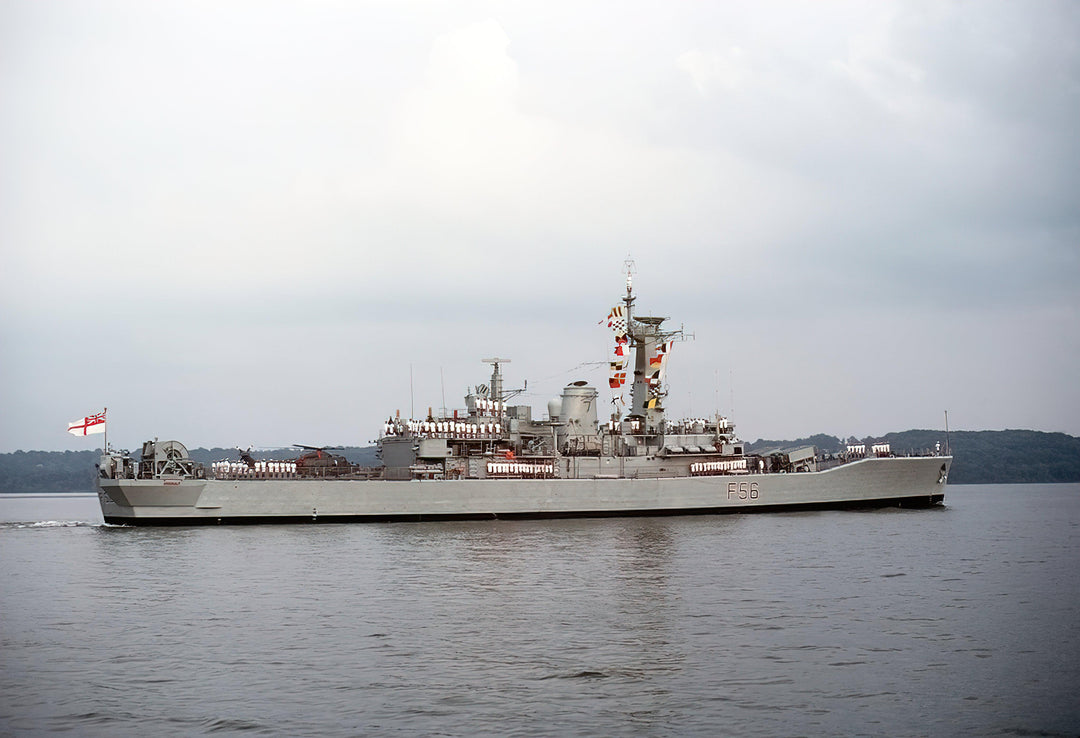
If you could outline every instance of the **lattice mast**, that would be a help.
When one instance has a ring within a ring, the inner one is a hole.
[[[493,365],[493,369],[490,384],[490,397],[495,401],[500,403],[505,401],[503,389],[503,380],[500,368],[500,364],[510,363],[510,359],[494,357],[482,359],[482,363],[489,363]]]

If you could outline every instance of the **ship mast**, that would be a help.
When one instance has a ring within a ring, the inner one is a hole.
[[[664,331],[660,327],[667,318],[647,316],[634,317],[632,310],[635,299],[632,292],[632,274],[635,270],[633,259],[627,259],[624,264],[627,273],[626,292],[624,299],[627,335],[631,342],[634,354],[634,368],[632,390],[632,405],[630,415],[644,419],[644,432],[649,433],[660,433],[664,415],[662,400],[667,393],[663,390],[661,380],[666,354],[670,349],[672,339],[682,337],[682,330]]]

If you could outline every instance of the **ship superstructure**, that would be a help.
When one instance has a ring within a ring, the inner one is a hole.
[[[663,403],[666,393],[663,374],[674,343],[683,336],[682,330],[667,331],[662,327],[667,317],[635,316],[632,277],[628,272],[624,299],[608,313],[607,324],[616,338],[608,382],[615,395],[615,412],[601,423],[599,416],[600,392],[585,381],[573,381],[563,389],[561,396],[547,403],[545,417],[535,418],[532,406],[509,403],[518,390],[505,392],[502,370],[508,359],[484,359],[493,365],[490,383],[478,385],[465,397],[465,408],[445,417],[429,414],[423,421],[393,417],[386,421],[378,444],[387,479],[581,478],[599,475],[636,478],[748,473],[765,470],[766,460],[747,457],[732,422],[726,417],[667,420]],[[800,472],[814,469],[814,453],[800,465]],[[629,403],[622,393],[629,386]]]

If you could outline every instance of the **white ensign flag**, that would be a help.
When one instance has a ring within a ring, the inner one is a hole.
[[[85,417],[85,418],[69,423],[68,432],[74,435],[83,436],[100,433],[104,433],[106,429],[106,414],[107,410],[103,410],[101,413]]]

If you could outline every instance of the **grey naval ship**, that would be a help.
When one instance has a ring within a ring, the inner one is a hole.
[[[239,460],[199,464],[178,441],[147,441],[138,457],[106,449],[98,466],[98,495],[107,524],[181,525],[228,523],[390,521],[704,514],[849,507],[928,506],[942,503],[951,461],[947,449],[907,456],[893,453],[887,444],[851,445],[841,454],[821,454],[813,446],[751,454],[728,418],[669,420],[664,412],[666,362],[682,331],[664,329],[666,318],[635,315],[631,276],[628,271],[625,296],[606,318],[614,337],[608,384],[618,402],[609,419],[598,419],[599,390],[583,381],[573,382],[547,404],[546,416],[535,420],[531,406],[509,403],[520,391],[503,389],[502,358],[483,359],[492,365],[491,383],[475,386],[465,397],[465,408],[418,420],[390,416],[378,440],[379,467],[362,468],[324,449],[312,449],[295,460],[257,460],[244,452]]]

